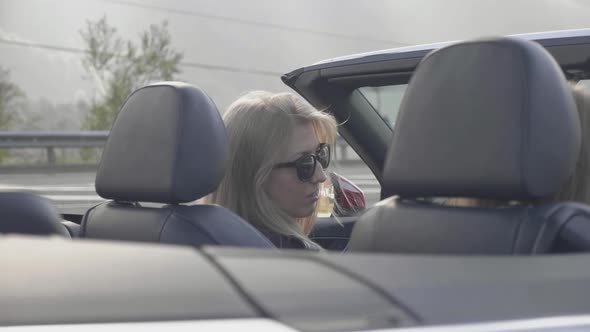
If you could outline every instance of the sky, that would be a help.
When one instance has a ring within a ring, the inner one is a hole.
[[[168,20],[174,48],[185,55],[182,61],[216,69],[180,66],[182,71],[178,78],[203,88],[222,110],[233,100],[250,90],[288,91],[279,79],[281,74],[327,58],[362,52],[435,42],[520,33],[583,28],[590,28],[590,0],[339,0],[69,0],[0,0],[0,66],[10,70],[12,80],[22,88],[30,99],[42,98],[57,103],[68,103],[91,98],[98,88],[94,80],[86,74],[81,64],[81,54],[16,45],[5,42],[22,42],[82,50],[83,43],[79,32],[89,20],[97,20],[104,15],[123,37],[136,39],[140,32],[152,24]]]

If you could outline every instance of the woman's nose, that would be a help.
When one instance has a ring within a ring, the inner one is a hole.
[[[326,171],[320,165],[316,165],[319,167],[316,167],[314,174],[312,178],[312,183],[321,183],[325,182],[327,178],[326,173]]]

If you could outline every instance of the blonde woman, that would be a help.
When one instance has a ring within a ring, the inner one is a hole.
[[[326,180],[325,169],[329,166],[330,156],[330,146],[334,143],[336,136],[336,121],[331,115],[318,111],[298,96],[290,93],[281,93],[275,94],[262,91],[251,92],[235,101],[223,115],[228,134],[231,154],[225,176],[216,192],[209,197],[210,202],[224,206],[234,211],[261,231],[279,248],[302,248],[320,250],[320,246],[307,237],[315,222],[320,185]]]

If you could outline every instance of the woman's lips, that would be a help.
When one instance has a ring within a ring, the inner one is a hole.
[[[319,190],[317,190],[315,191],[309,195],[306,196],[307,200],[311,202],[316,202],[319,198]]]

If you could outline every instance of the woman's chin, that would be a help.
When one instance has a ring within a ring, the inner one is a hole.
[[[297,219],[311,217],[314,213],[316,209],[315,203],[314,205],[309,207],[303,208],[290,214],[293,218]]]

